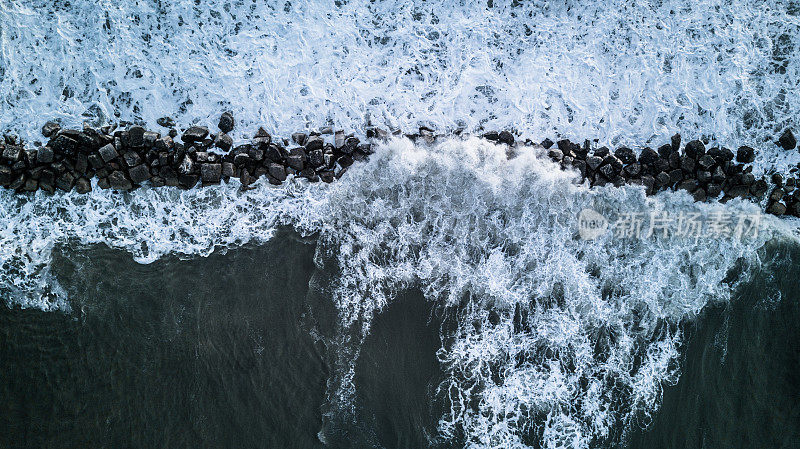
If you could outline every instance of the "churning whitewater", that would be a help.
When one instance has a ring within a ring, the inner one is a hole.
[[[140,263],[149,263],[169,254],[192,259],[239,246],[264,244],[281,225],[318,238],[317,262],[333,257],[339,274],[331,289],[341,325],[337,360],[327,386],[328,419],[352,413],[356,359],[373,320],[403,288],[419,288],[434,306],[457,319],[436,355],[447,376],[434,393],[447,409],[438,419],[436,441],[452,441],[469,448],[588,447],[648,424],[660,404],[662,387],[680,378],[681,321],[695,317],[710,302],[725,301],[761,262],[761,247],[770,239],[796,240],[796,222],[765,216],[758,236],[746,239],[617,239],[610,232],[593,241],[579,238],[578,213],[587,208],[604,213],[618,210],[758,214],[761,206],[736,199],[724,204],[695,204],[685,192],[663,192],[648,198],[640,186],[587,188],[533,147],[524,147],[509,161],[505,148],[477,138],[450,138],[427,147],[399,138],[379,145],[368,162],[356,164],[335,184],[312,184],[293,178],[278,188],[259,180],[252,191],[240,192],[238,182],[193,190],[142,188],[124,195],[96,188],[89,194],[39,192],[28,198],[0,188],[0,293],[9,305],[66,313],[71,301],[49,269],[57,245],[105,245],[126,250]],[[354,131],[372,125],[413,129],[423,124],[438,130],[516,129],[524,137],[595,137],[608,146],[663,141],[677,131],[730,145],[765,142],[800,114],[800,97],[790,94],[800,74],[798,7],[778,1],[642,2],[519,2],[293,1],[75,1],[68,2],[0,0],[0,124],[35,142],[43,121],[57,118],[66,126],[126,121],[150,124],[167,114],[180,124],[209,123],[224,109],[235,112],[237,137],[252,133],[259,124],[278,135],[323,125]],[[764,144],[759,172],[800,160]]]

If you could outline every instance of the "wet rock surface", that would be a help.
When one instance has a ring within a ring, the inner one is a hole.
[[[262,175],[272,184],[281,184],[290,176],[329,183],[342,176],[352,164],[369,159],[374,141],[402,135],[418,143],[431,144],[442,136],[423,126],[414,135],[371,127],[366,131],[367,142],[362,142],[357,136],[327,127],[315,131],[294,133],[287,139],[274,137],[261,127],[249,142],[236,144],[229,135],[235,125],[233,114],[226,112],[220,116],[216,133],[203,126],[192,126],[179,133],[168,116],[158,120],[158,125],[171,129],[165,134],[147,130],[141,126],[107,126],[97,129],[86,126],[81,130],[63,129],[57,123],[49,122],[42,127],[42,134],[49,139],[47,143],[30,150],[14,136],[8,135],[0,142],[0,185],[20,192],[70,190],[88,194],[92,188],[90,178],[98,178],[97,187],[125,192],[148,182],[152,187],[169,186],[187,189],[239,179],[242,189],[248,189]],[[686,190],[698,201],[726,201],[738,197],[765,202],[766,212],[776,215],[800,216],[800,190],[795,189],[799,167],[793,167],[786,176],[776,173],[767,178],[753,176],[751,164],[756,160],[757,150],[743,145],[735,151],[717,146],[707,147],[703,140],[690,140],[681,147],[682,137],[677,134],[658,148],[596,147],[589,139],[580,144],[564,138],[555,142],[547,138],[539,144],[518,140],[510,130],[482,132],[481,137],[508,147],[507,156],[513,159],[519,146],[539,147],[552,161],[578,173],[580,181],[595,186],[634,184],[644,186],[648,195],[667,190]],[[797,145],[793,132],[787,129],[773,142],[786,150],[794,150]]]

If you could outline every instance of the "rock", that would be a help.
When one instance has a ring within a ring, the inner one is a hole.
[[[785,204],[775,201],[777,202],[772,202],[768,205],[766,209],[766,213],[778,216],[783,216],[786,212],[787,208]]]
[[[223,132],[217,135],[214,141],[214,145],[219,148],[225,151],[229,151],[233,144],[232,138]]]
[[[685,190],[689,192],[694,192],[699,186],[697,180],[693,179],[686,179],[679,182],[676,187],[676,190]]]
[[[594,155],[600,157],[600,158],[604,158],[610,154],[610,150],[606,147],[604,146],[599,148],[594,151]]]
[[[133,183],[140,184],[145,181],[151,178],[151,174],[149,170],[145,164],[141,164],[129,169],[129,174],[130,178]]]
[[[586,163],[590,170],[594,171],[595,170],[602,164],[602,158],[597,156],[590,156],[586,158]]]
[[[172,149],[174,145],[173,139],[167,135],[156,140],[153,145],[156,150],[161,151],[168,151]]]
[[[269,175],[278,180],[282,182],[287,178],[287,174],[285,169],[283,165],[278,164],[274,163],[270,163],[268,167],[268,171]]]
[[[248,164],[252,159],[247,153],[240,153],[235,155],[233,160],[233,164],[239,167],[243,166]]]
[[[545,148],[546,149],[548,149],[554,145],[554,142],[548,138],[546,138],[541,142],[541,146]]]
[[[697,160],[705,154],[705,147],[702,141],[698,140],[692,140],[686,144],[684,151],[685,155],[695,160]]]
[[[727,195],[731,197],[746,197],[749,193],[749,187],[744,185],[739,184],[733,185],[725,189],[724,190]]]
[[[157,124],[163,127],[168,128],[174,128],[176,124],[174,120],[170,117],[162,117],[156,120]]]
[[[790,129],[786,129],[783,134],[779,137],[778,144],[785,150],[790,150],[794,149],[797,145],[797,141],[793,133]]]
[[[68,136],[62,132],[48,142],[48,146],[52,148],[55,154],[66,155],[72,155],[76,150],[78,146],[78,141]]]
[[[548,156],[553,160],[557,162],[560,162],[563,158],[563,154],[561,150],[556,148],[552,149],[548,151]]]
[[[69,172],[65,172],[59,176],[56,180],[55,184],[58,189],[69,192],[73,186],[75,181],[75,177]]]
[[[603,166],[607,165],[612,167],[614,174],[619,174],[623,167],[622,161],[615,156],[609,154],[603,158]]]
[[[115,190],[130,190],[132,187],[131,181],[127,179],[122,171],[117,170],[112,172],[108,177],[109,186]]]
[[[680,169],[675,169],[669,172],[670,180],[670,185],[673,185],[683,180],[683,171]]]
[[[710,183],[706,188],[706,196],[709,198],[717,198],[720,194],[722,191],[722,185],[720,184]]]
[[[750,190],[751,194],[758,198],[762,197],[768,190],[768,185],[766,181],[762,177],[762,179],[757,180],[751,185]]]
[[[91,153],[87,158],[88,161],[91,166],[94,170],[97,170],[104,166],[104,162],[102,158],[99,153]]]
[[[48,121],[42,126],[41,132],[44,137],[49,138],[60,130],[60,125],[52,121]]]
[[[31,192],[36,191],[38,188],[38,181],[34,179],[27,179],[24,184],[22,188],[22,191],[26,191]]]
[[[112,144],[107,144],[99,149],[99,153],[101,157],[104,162],[109,162],[113,160],[119,156],[115,148]]]
[[[324,126],[326,127],[321,127],[319,131],[321,135],[329,135],[333,134],[333,129],[329,126]]]
[[[740,183],[748,186],[752,185],[755,181],[755,178],[753,174],[748,172],[743,174],[740,179]]]
[[[12,169],[6,166],[0,166],[0,186],[9,186],[13,180],[13,174]]]
[[[318,136],[312,136],[308,138],[305,146],[307,153],[315,150],[322,150],[324,142],[322,138]]]
[[[671,137],[671,143],[672,151],[674,152],[678,152],[680,148],[681,140],[681,135],[677,133]]]
[[[183,175],[187,175],[191,174],[195,171],[194,162],[188,154],[184,156],[184,157],[179,167],[178,168],[179,174]]]
[[[659,154],[655,151],[648,147],[649,148],[644,148],[641,152],[639,156],[639,161],[642,165],[653,166],[659,158]]]
[[[138,165],[142,163],[142,160],[138,153],[134,151],[128,151],[123,154],[123,159],[128,167],[133,167]]]
[[[624,167],[624,173],[629,177],[636,177],[640,175],[641,171],[641,164],[635,162],[631,164]]]
[[[160,138],[160,134],[150,131],[146,131],[143,135],[143,140],[145,148],[153,148],[155,144],[156,141]]]
[[[702,184],[706,184],[712,180],[712,173],[708,171],[701,170],[696,173],[698,182]]]
[[[487,140],[494,141],[498,141],[499,139],[499,133],[496,131],[490,131],[485,133],[481,136],[481,137]]]
[[[775,185],[779,186],[779,187],[783,185],[783,176],[779,173],[775,173],[771,176],[771,180]]]
[[[673,152],[672,147],[670,144],[664,144],[658,148],[658,154],[661,158],[668,159],[672,152]]]
[[[727,161],[732,160],[734,156],[733,152],[726,148],[715,147],[708,150],[706,154],[714,158],[717,164]]]
[[[774,188],[769,197],[770,201],[781,201],[785,195],[785,191],[781,188]]]
[[[23,155],[22,147],[14,145],[6,145],[2,153],[3,159],[9,162],[14,163],[19,161],[22,159]]]
[[[699,167],[703,169],[704,170],[710,170],[716,163],[716,159],[710,155],[706,154],[699,158],[698,163]]]
[[[297,145],[301,145],[302,146],[306,143],[307,137],[308,136],[304,133],[300,132],[297,132],[292,134],[292,139]]]
[[[309,162],[312,167],[317,168],[324,164],[323,152],[320,150],[316,150],[309,153]]]
[[[668,187],[672,185],[672,183],[670,175],[665,172],[661,171],[655,178],[656,183],[660,186],[664,187]]]
[[[75,186],[75,190],[80,194],[85,194],[92,191],[91,183],[87,178],[81,177],[76,181]]]
[[[234,118],[231,112],[227,111],[222,113],[220,119],[218,123],[218,127],[222,132],[226,134],[231,132],[234,128],[235,122]]]
[[[187,144],[204,140],[208,136],[209,132],[207,127],[196,126],[192,126],[185,131],[181,137],[182,141],[187,143]]]
[[[303,170],[304,166],[304,158],[299,155],[291,155],[287,157],[287,165],[295,170],[299,171]]]
[[[633,150],[629,148],[625,147],[620,147],[613,153],[617,158],[622,161],[623,164],[630,164],[636,161],[636,156]]]
[[[222,174],[222,165],[218,163],[207,163],[201,165],[201,177],[203,185],[218,184],[220,183]]]
[[[325,170],[318,172],[319,175],[321,180],[326,183],[330,183],[334,181],[335,177],[334,172],[331,170]]]
[[[514,137],[510,132],[506,131],[500,131],[498,140],[502,143],[504,143],[508,145],[513,145],[515,140]]]
[[[706,192],[703,188],[698,188],[692,192],[692,196],[695,202],[702,202],[706,200]]]
[[[37,151],[36,162],[40,164],[48,164],[53,162],[54,158],[54,152],[50,147],[46,146],[41,148]]]
[[[750,163],[754,162],[755,158],[755,151],[753,148],[746,146],[742,146],[738,149],[736,157],[736,161],[742,163]]]
[[[230,178],[235,177],[235,168],[233,163],[227,162],[223,162],[221,165],[221,173],[224,178]]]
[[[144,135],[145,131],[143,127],[139,126],[132,126],[128,129],[127,140],[127,144],[131,147],[136,148],[140,148],[144,146]]]

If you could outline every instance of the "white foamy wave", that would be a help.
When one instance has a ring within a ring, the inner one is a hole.
[[[677,131],[690,136],[709,135],[729,145],[757,142],[769,154],[777,131],[797,120],[800,110],[795,81],[800,75],[800,61],[796,57],[800,32],[799,9],[790,2],[753,0],[698,2],[683,0],[648,1],[481,2],[384,0],[351,0],[332,3],[303,0],[279,2],[208,0],[179,0],[168,2],[73,0],[69,2],[7,0],[0,4],[0,92],[4,105],[0,112],[0,123],[36,140],[43,120],[57,118],[73,126],[83,121],[140,120],[152,125],[160,115],[173,115],[183,126],[195,121],[212,124],[222,109],[231,109],[239,120],[238,134],[252,132],[258,123],[283,136],[301,127],[328,124],[355,131],[368,121],[412,130],[421,123],[444,129],[480,127],[515,129],[537,139],[557,133],[579,139],[595,137],[615,145],[661,142]]]
[[[696,204],[684,193],[666,192],[650,198],[636,187],[591,189],[574,184],[573,174],[561,170],[533,147],[519,148],[520,156],[508,161],[505,148],[478,139],[445,141],[429,149],[399,139],[379,147],[368,163],[354,165],[341,180],[329,185],[293,180],[278,188],[259,182],[255,191],[238,192],[238,183],[188,191],[144,188],[123,195],[97,189],[87,195],[67,194],[24,196],[0,191],[0,210],[5,226],[0,234],[1,290],[10,302],[45,309],[68,308],[68,300],[47,271],[53,248],[59,244],[103,244],[127,250],[143,264],[167,254],[202,257],[219,248],[269,240],[276,225],[291,225],[303,233],[319,233],[320,250],[337,258],[339,267],[333,298],[341,319],[340,357],[328,388],[332,413],[352,411],[354,369],[362,339],[369,331],[372,318],[391,302],[398,288],[419,287],[429,300],[457,316],[458,328],[445,336],[438,356],[448,375],[437,391],[450,410],[440,419],[440,439],[464,440],[466,447],[525,447],[540,439],[546,447],[584,447],[594,439],[610,439],[631,426],[644,424],[659,403],[662,384],[677,380],[680,335],[675,324],[698,313],[708,301],[725,301],[736,283],[725,278],[738,263],[746,276],[748,264],[758,264],[758,249],[770,236],[786,234],[793,225],[765,216],[766,228],[754,239],[619,241],[608,235],[592,242],[577,238],[578,211],[590,206],[603,213],[659,209],[673,212],[690,208],[756,213],[759,206],[736,200],[724,205]]]
[[[344,324],[368,333],[370,319],[389,303],[398,289],[418,286],[430,300],[458,315],[459,329],[452,335],[444,335],[439,357],[449,377],[437,390],[450,409],[440,422],[440,436],[477,448],[530,447],[538,439],[546,447],[587,447],[592,440],[619,440],[621,432],[633,425],[645,425],[660,401],[662,385],[678,380],[679,321],[696,315],[709,301],[726,301],[737,282],[745,279],[748,266],[759,263],[758,250],[776,232],[784,236],[791,226],[770,218],[757,238],[688,240],[665,238],[637,241],[618,240],[609,235],[592,242],[577,237],[577,216],[583,208],[592,207],[604,212],[697,210],[707,215],[716,210],[752,214],[760,213],[759,206],[739,201],[726,204],[695,204],[687,194],[670,192],[647,198],[639,187],[590,189],[572,184],[572,178],[530,147],[509,162],[504,149],[478,140],[450,141],[429,150],[401,140],[381,149],[368,164],[357,167],[329,191],[329,209],[321,239],[336,250],[343,271],[335,298]],[[352,384],[352,365],[343,364],[336,398],[347,404],[358,386]],[[736,266],[744,271],[737,279],[725,279]]]
[[[230,184],[186,191],[175,188],[144,188],[124,194],[100,190],[95,183],[93,192],[85,195],[59,192],[51,196],[40,191],[33,195],[21,196],[5,189],[0,194],[0,216],[4,225],[0,230],[0,290],[8,303],[48,310],[70,308],[65,293],[50,275],[49,266],[54,246],[60,244],[104,244],[129,251],[139,263],[148,263],[166,254],[189,256],[207,255],[217,248],[246,243],[267,241],[272,235],[274,227],[283,223],[291,223],[300,230],[318,227],[313,214],[324,186],[303,184],[292,180],[280,189],[272,188],[261,179],[254,190],[238,192],[238,181]]]

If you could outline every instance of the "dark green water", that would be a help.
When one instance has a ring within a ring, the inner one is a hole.
[[[264,247],[239,249],[192,260],[169,258],[141,266],[126,253],[100,246],[58,250],[53,267],[72,300],[72,314],[0,308],[0,448],[144,447],[325,448],[317,434],[324,428],[328,447],[420,448],[430,446],[441,404],[431,398],[442,375],[436,358],[442,321],[418,291],[405,291],[376,319],[355,367],[357,394],[353,415],[330,416],[326,388],[335,356],[330,339],[339,323],[326,286],[335,273],[314,266],[315,243],[285,231]],[[662,406],[647,431],[632,431],[627,442],[633,448],[735,447],[792,448],[800,444],[800,272],[788,258],[800,261],[800,252],[796,248],[778,247],[768,251],[779,260],[742,289],[730,304],[709,306],[701,319],[685,325],[688,335],[680,383],[666,389]]]

